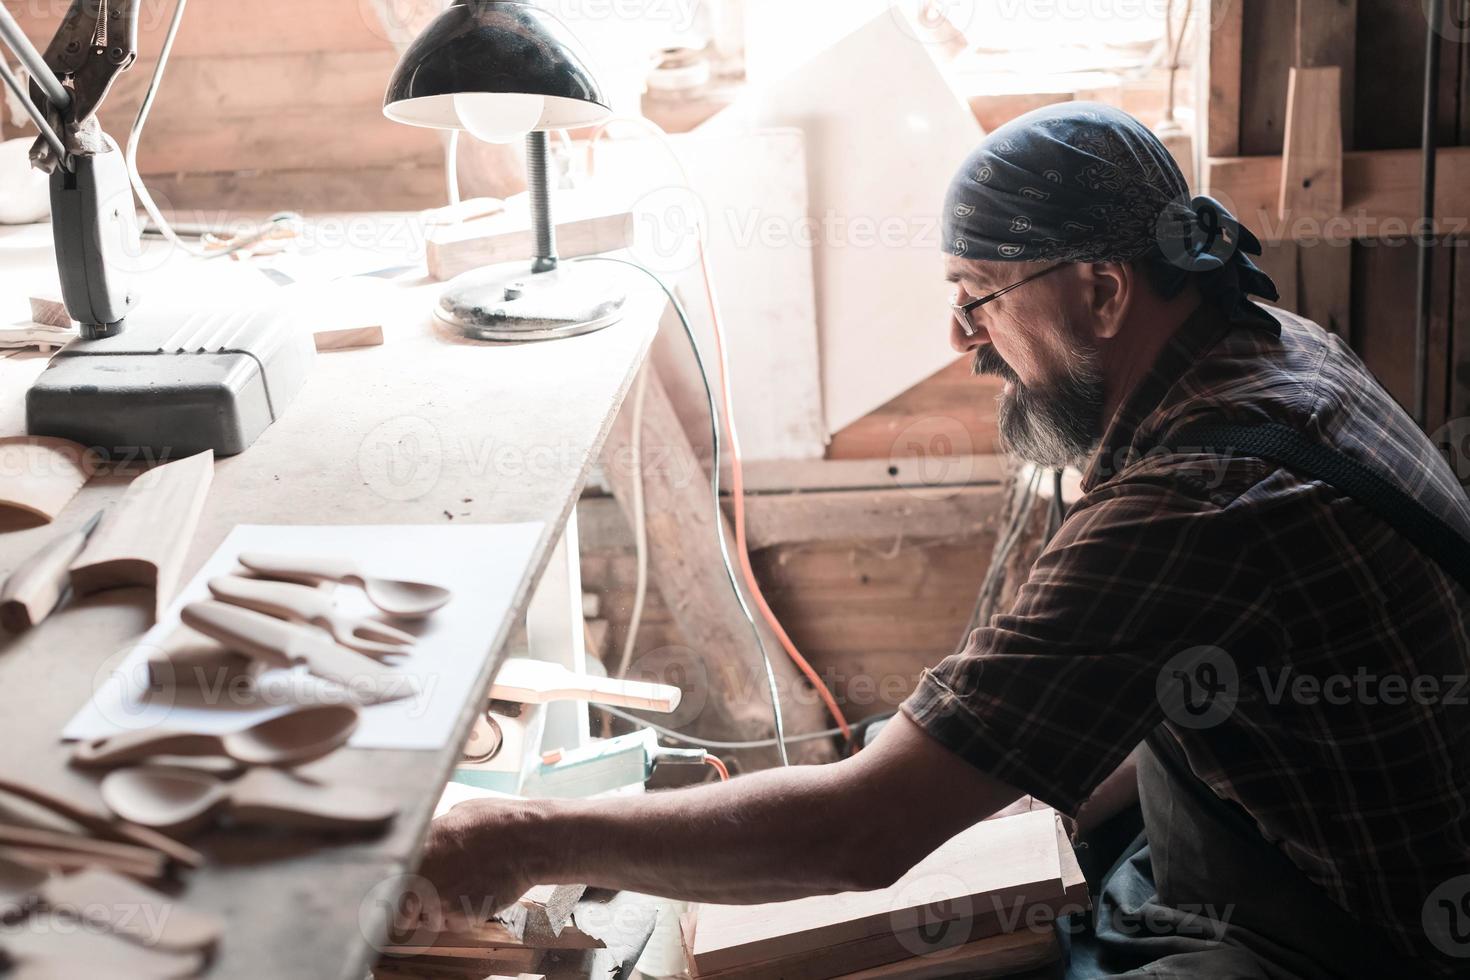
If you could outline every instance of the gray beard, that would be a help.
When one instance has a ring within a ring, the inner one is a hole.
[[[977,350],[972,367],[972,374],[997,376],[1010,383],[1011,391],[998,396],[998,428],[1005,448],[1022,459],[1046,468],[1081,467],[1094,452],[1101,438],[1103,394],[1103,381],[1096,364],[1095,352],[1079,349],[1071,352],[1072,371],[1058,382],[1034,388],[1024,385],[991,344]]]

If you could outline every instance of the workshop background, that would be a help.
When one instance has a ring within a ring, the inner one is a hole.
[[[1197,188],[1221,198],[1269,244],[1264,264],[1283,292],[1280,303],[1347,337],[1402,405],[1416,403],[1415,285],[1426,23],[1421,0],[1078,0],[895,4],[888,0],[562,0],[550,4],[592,51],[617,111],[644,115],[676,136],[693,188],[686,190],[638,126],[613,125],[593,151],[581,131],[554,145],[560,219],[624,210],[700,318],[697,264],[659,242],[697,211],[709,222],[711,257],[731,339],[732,386],[742,434],[752,566],[776,615],[853,720],[897,706],[923,669],[951,651],[964,633],[1001,532],[1018,531],[997,595],[1013,589],[1049,516],[1048,502],[1016,514],[1012,467],[998,453],[991,386],[945,347],[947,309],[933,222],[949,172],[981,134],[1036,106],[1081,97],[1120,105],[1163,133]],[[445,204],[445,143],[439,133],[385,120],[382,93],[402,47],[442,5],[426,0],[196,0],[184,22],[139,162],[158,202],[181,219],[226,223],[288,209],[308,214],[435,209]],[[748,662],[748,633],[720,572],[697,493],[696,461],[709,459],[707,420],[688,354],[666,324],[641,400],[645,522],[616,490],[633,429],[620,419],[598,480],[578,507],[589,647],[615,670],[626,652],[632,671],[674,681]],[[1443,435],[1470,414],[1470,179],[1470,29],[1451,14],[1439,36],[1437,232],[1423,376],[1426,430]],[[525,190],[522,148],[464,142],[457,171],[465,197],[508,198]],[[125,134],[141,97],[172,7],[141,4],[141,57],[100,112],[109,132]],[[688,718],[687,730],[729,737],[732,717],[760,736],[768,712],[750,676],[729,674],[707,690],[732,702],[720,724]],[[44,45],[67,6],[64,0],[3,0],[36,42]],[[645,523],[650,579],[635,642],[626,643],[636,602],[638,523]],[[819,702],[794,681],[792,731],[828,724]],[[1323,112],[1290,114],[1293,76],[1304,104],[1340,106],[1340,148]],[[11,103],[2,135],[27,141],[35,134]],[[1303,159],[1325,168],[1322,179],[1292,185]],[[1302,71],[1336,67],[1340,85]]]

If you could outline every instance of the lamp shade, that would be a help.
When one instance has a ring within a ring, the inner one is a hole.
[[[590,68],[590,60],[570,30],[550,12],[530,3],[511,0],[457,0],[421,33],[406,50],[389,82],[383,113],[396,122],[432,128],[465,129],[491,139],[483,130],[499,128],[530,131],[577,127],[598,123],[611,112]]]

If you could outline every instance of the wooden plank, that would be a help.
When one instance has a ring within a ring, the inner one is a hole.
[[[1343,140],[1340,117],[1341,70],[1334,66],[1317,68],[1291,68],[1289,78],[1286,129],[1282,159],[1278,212],[1281,216],[1308,217],[1324,221],[1343,210]]]
[[[1308,69],[1336,66],[1341,72],[1339,111],[1342,146],[1354,146],[1354,112],[1356,83],[1358,0],[1296,0],[1296,67]]]
[[[972,358],[964,355],[871,412],[833,434],[826,454],[829,459],[920,459],[938,462],[940,457],[999,453],[999,437],[996,425],[997,401],[1003,383],[994,377],[975,377],[971,370]]]
[[[404,126],[386,119],[377,106],[343,106],[332,113],[330,130],[324,129],[322,112],[310,108],[232,118],[227,125],[202,124],[198,119],[158,120],[150,125],[139,151],[139,168],[145,174],[186,172],[199,173],[250,170],[334,169],[413,164],[425,165],[442,161],[442,143],[435,131]]]
[[[1238,218],[1265,240],[1325,238],[1337,239],[1399,237],[1409,234],[1420,217],[1421,153],[1415,149],[1345,152],[1343,160],[1343,214],[1323,222],[1278,214],[1282,162],[1280,157],[1215,158],[1206,162],[1206,186],[1229,204]],[[1436,230],[1439,235],[1465,235],[1470,229],[1470,147],[1442,147],[1437,154]]]
[[[534,253],[535,243],[526,204],[507,201],[507,210],[479,220],[432,227],[427,233],[425,245],[428,271],[435,279],[446,281],[462,273],[491,264],[527,260]],[[564,258],[618,251],[633,243],[633,213],[621,210],[600,214],[575,216],[559,209],[554,213],[557,253]]]
[[[1203,101],[1207,108],[1202,117],[1204,128],[1203,143],[1206,157],[1235,156],[1241,154],[1240,143],[1244,0],[1203,0],[1201,14],[1208,17],[1209,30],[1197,32],[1203,48],[1196,63],[1208,67],[1202,77]]]
[[[387,31],[365,3],[354,0],[314,0],[310,4],[294,0],[250,0],[248,4],[212,2],[190,5],[175,41],[174,55],[183,58],[314,52],[320,50],[328,37],[336,51],[378,50],[389,46]],[[26,0],[3,0],[29,38],[43,51],[60,25],[67,3]],[[159,50],[173,13],[172,4],[139,4],[139,50],[145,53]]]
[[[1352,243],[1321,241],[1302,243],[1297,247],[1297,269],[1296,296],[1293,305],[1288,307],[1330,331],[1347,337],[1351,315]]]
[[[320,170],[248,170],[207,173],[149,175],[148,186],[160,202],[167,201],[174,211],[198,210],[211,215],[244,211],[266,214],[285,209],[305,214],[339,213],[357,211],[414,211],[442,205],[447,197],[443,163],[428,163],[340,169],[325,180]]]
[[[1244,52],[1240,99],[1240,154],[1279,154],[1283,147],[1288,71],[1296,62],[1296,5],[1286,0],[1241,0],[1243,11],[1242,47]]]
[[[348,328],[318,331],[313,334],[315,349],[319,352],[323,352],[356,349],[383,345],[384,338],[381,326],[365,326]]]
[[[842,975],[838,980],[969,980],[1018,976],[1039,969],[1059,960],[1061,953],[1054,931],[1046,930],[1005,933],[911,959]]]
[[[749,906],[702,905],[687,944],[697,976],[740,970],[747,976],[756,965],[878,937],[891,939],[905,921],[934,924],[1011,907],[1016,902],[1031,904],[1063,898],[1055,815],[1049,809],[980,823],[951,838],[889,888]],[[832,968],[827,977],[844,971]]]

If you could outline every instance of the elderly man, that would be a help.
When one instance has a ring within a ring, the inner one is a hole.
[[[1249,259],[1261,246],[1217,201],[1191,197],[1167,150],[1137,120],[1106,106],[1073,102],[1027,114],[989,135],[958,171],[945,202],[945,272],[958,289],[950,341],[983,372],[1005,378],[999,425],[1012,451],[1041,465],[1081,467],[1084,493],[1035,564],[1012,609],[971,634],[966,649],[933,668],[872,746],[837,764],[760,772],[718,785],[617,800],[465,803],[434,824],[422,868],[449,909],[507,902],[533,883],[579,881],[696,901],[743,904],[888,885],[944,840],[1029,793],[1089,825],[1138,799],[1146,831],[1104,876],[1094,926],[1071,936],[1071,976],[1291,977],[1449,975],[1466,970],[1470,953],[1470,711],[1463,706],[1470,648],[1464,613],[1470,505],[1447,464],[1341,340],[1296,316],[1254,305],[1248,294],[1275,299],[1274,285]],[[1350,471],[1365,463],[1396,503],[1371,502],[1362,482],[1321,474],[1307,455],[1194,439],[1201,422],[1296,434]],[[1407,534],[1404,512],[1433,528],[1433,534]]]

